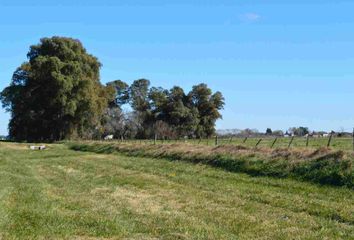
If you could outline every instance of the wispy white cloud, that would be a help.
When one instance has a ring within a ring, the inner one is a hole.
[[[261,16],[260,15],[256,13],[250,13],[252,12],[248,13],[247,13],[240,15],[240,20],[246,22],[256,22],[260,20],[261,18]]]

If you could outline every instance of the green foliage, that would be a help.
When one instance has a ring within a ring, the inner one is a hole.
[[[150,108],[148,94],[149,96],[149,91],[150,81],[145,79],[140,79],[135,81],[134,81],[129,90],[130,91],[131,101],[132,108],[136,111],[141,112],[147,112]]]
[[[116,107],[121,108],[122,104],[130,103],[135,115],[135,126],[138,126],[137,138],[150,138],[157,134],[161,137],[166,138],[185,137],[183,136],[196,137],[209,137],[215,133],[215,123],[217,119],[221,118],[220,110],[224,107],[224,99],[221,93],[217,92],[213,94],[211,89],[205,84],[201,84],[193,87],[192,91],[186,95],[184,91],[181,87],[176,86],[169,90],[164,89],[160,87],[150,87],[150,81],[145,79],[140,79],[133,82],[129,89],[127,84],[119,80],[108,83],[107,85],[115,89],[116,95],[114,104],[109,106],[112,108]]]
[[[29,61],[24,63],[14,72],[11,84],[2,91],[1,99],[5,108],[12,113],[9,128],[10,136],[16,140],[40,141],[68,139],[77,137],[86,138],[91,138],[100,133],[102,115],[106,108],[111,92],[101,85],[99,81],[99,69],[101,65],[97,58],[87,53],[85,49],[79,41],[69,38],[54,37],[41,39],[39,44],[31,46],[28,55]]]
[[[168,102],[168,96],[169,92],[161,87],[157,88],[156,87],[152,87],[149,91],[148,98],[150,103],[149,107],[153,116],[153,118],[157,120],[165,120],[166,118],[165,114],[166,114],[167,109],[166,109]]]
[[[130,85],[120,80],[111,81],[104,87],[99,81],[99,70],[101,65],[96,57],[90,55],[78,40],[60,37],[42,38],[39,44],[31,46],[27,55],[28,61],[23,63],[13,74],[11,84],[2,91],[0,97],[4,108],[11,113],[9,128],[10,135],[14,140],[41,141],[52,141],[65,139],[82,138],[95,139],[109,133],[119,136],[132,136],[140,138],[150,138],[157,134],[157,128],[162,127],[159,131],[163,138],[198,137],[209,137],[215,134],[215,122],[222,117],[220,111],[224,105],[224,98],[220,92],[213,93],[211,89],[205,84],[196,85],[187,95],[181,87],[176,86],[169,90],[158,87],[150,87],[150,81],[146,79],[140,79],[135,81]],[[124,104],[130,104],[133,112],[127,115],[121,111]]]
[[[221,93],[217,92],[213,94],[210,88],[205,84],[200,84],[193,87],[192,91],[188,94],[188,98],[191,106],[195,108],[198,112],[199,124],[197,125],[196,134],[197,137],[209,137],[215,133],[215,126],[216,120],[222,117],[219,111],[223,108],[224,104],[224,99]]]
[[[282,130],[274,130],[273,132],[272,130],[272,135],[276,136],[281,137],[285,134],[284,133]]]
[[[266,131],[266,135],[272,135],[273,133],[274,132],[270,129],[272,128],[267,128]]]
[[[129,86],[128,84],[120,80],[117,80],[107,83],[107,86],[113,90],[115,98],[113,102],[110,103],[110,106],[117,106],[121,107],[123,105],[128,103],[130,99]]]
[[[168,121],[170,125],[174,128],[178,136],[190,136],[194,134],[200,121],[199,118],[198,110],[189,103],[188,98],[185,94],[182,88],[178,87],[173,87],[170,91],[167,109],[168,113],[167,114]]]
[[[295,135],[296,136],[306,136],[304,135],[309,134],[309,129],[306,127],[292,127],[294,128],[290,128],[289,131],[291,133]]]

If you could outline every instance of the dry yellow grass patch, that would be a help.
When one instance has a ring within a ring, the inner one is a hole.
[[[121,143],[119,144],[112,144],[117,150],[128,151],[132,152],[142,150],[152,153],[157,156],[166,153],[179,155],[194,156],[198,155],[201,156],[207,156],[219,154],[222,155],[229,154],[227,155],[242,156],[258,155],[260,156],[272,159],[277,158],[293,159],[297,161],[306,160],[312,158],[325,156],[329,154],[337,153],[343,159],[354,155],[344,151],[332,150],[325,148],[316,149],[306,148],[278,148],[274,149],[268,148],[253,148],[237,145],[228,145],[212,146],[188,144],[173,143],[175,144],[146,145],[126,143]]]
[[[114,200],[126,203],[130,206],[131,209],[139,213],[144,213],[148,212],[154,214],[181,214],[182,212],[178,210],[183,209],[183,204],[176,201],[177,197],[175,192],[171,191],[165,189],[158,192],[151,192],[147,190],[143,190],[139,189],[138,189],[131,186],[127,187],[117,187],[111,196]]]
[[[29,148],[29,144],[16,143],[0,142],[0,148],[15,150],[30,150]]]
[[[68,174],[80,174],[80,171],[76,169],[72,168],[68,166],[63,166],[59,165],[57,168],[61,170],[62,171],[63,171]]]

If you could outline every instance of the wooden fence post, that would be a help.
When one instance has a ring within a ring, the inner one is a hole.
[[[289,148],[290,148],[292,143],[293,143],[294,137],[295,136],[293,136],[290,141],[288,147]]]
[[[263,139],[262,138],[260,139],[259,140],[255,146],[255,148],[260,144]]]
[[[328,148],[329,148],[331,143],[332,137],[333,134],[331,133],[328,140],[327,147]]]
[[[275,144],[276,143],[278,138],[276,137],[271,146],[271,148],[273,148]]]
[[[243,143],[247,143],[246,142],[248,138],[249,137],[245,137],[245,140],[244,138]]]
[[[306,147],[308,147],[309,143],[309,135],[307,135],[306,142]]]
[[[217,147],[219,143],[218,139],[218,135],[216,135],[215,140],[215,144]]]
[[[154,145],[156,145],[157,141],[157,134],[155,134],[154,139]]]
[[[354,127],[353,129],[352,139],[353,141],[353,152],[354,150]]]

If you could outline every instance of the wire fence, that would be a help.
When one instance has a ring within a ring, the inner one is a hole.
[[[159,139],[155,136],[155,138],[146,140],[148,139],[118,140],[109,140],[109,142],[122,142],[134,144],[173,144],[180,143],[200,145],[207,145],[211,146],[228,145],[242,146],[250,148],[314,148],[316,149],[325,147],[340,150],[350,151],[354,151],[354,133],[352,137],[341,137],[330,135],[327,137],[312,137],[308,136],[304,137],[273,137],[269,136],[249,137],[240,137],[232,136],[230,137],[216,136],[212,138],[206,139]]]

